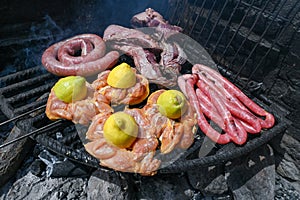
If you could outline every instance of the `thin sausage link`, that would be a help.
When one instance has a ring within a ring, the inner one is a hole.
[[[226,107],[224,102],[221,97],[216,91],[212,89],[207,85],[200,79],[199,79],[197,83],[197,85],[204,93],[204,94],[208,96],[212,103],[216,108],[222,119],[223,119],[226,133],[231,137],[231,140],[237,144],[242,144],[246,141],[244,139],[245,137],[243,128],[241,127],[238,128],[231,114]]]
[[[224,88],[222,83],[221,83],[220,79],[216,79],[208,74],[202,71],[200,72],[199,70],[198,74],[199,78],[200,79],[208,85],[217,92],[224,97],[225,104],[230,113],[235,116],[242,120],[250,126],[253,128],[249,130],[252,132],[250,133],[257,133],[261,131],[260,118],[257,117],[252,113],[235,97],[228,91]]]
[[[194,84],[196,83],[196,80],[191,78],[186,81],[186,92],[190,101],[191,104],[195,110],[198,116],[197,120],[200,128],[203,132],[205,134],[213,141],[219,144],[226,144],[230,142],[230,138],[228,134],[221,134],[212,128],[208,123],[205,117],[200,108],[199,102],[196,95],[194,88]]]
[[[235,96],[247,107],[254,113],[257,115],[265,117],[265,119],[264,120],[260,119],[261,127],[264,128],[270,128],[274,125],[275,121],[274,116],[266,111],[262,108],[259,106],[249,98],[238,88],[233,84],[214,70],[210,68],[203,65],[197,64],[192,68],[204,70],[205,71],[214,77],[218,78],[223,84],[225,89],[227,90]]]

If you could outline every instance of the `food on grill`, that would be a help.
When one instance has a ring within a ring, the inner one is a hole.
[[[190,147],[194,140],[196,120],[195,114],[192,110],[190,106],[188,106],[187,111],[182,115],[180,119],[174,120],[167,117],[161,114],[158,109],[157,100],[161,94],[165,92],[165,90],[158,90],[150,95],[145,106],[139,109],[135,108],[131,109],[127,108],[120,113],[132,116],[138,127],[138,132],[137,137],[133,137],[134,141],[131,145],[127,144],[124,146],[119,146],[115,144],[111,145],[112,131],[107,138],[106,133],[106,128],[109,132],[113,129],[118,129],[114,133],[119,133],[119,125],[115,124],[124,124],[121,122],[116,122],[110,117],[118,113],[110,115],[99,113],[93,120],[85,137],[90,141],[84,145],[86,150],[92,155],[99,159],[101,165],[120,171],[129,172],[140,173],[144,175],[154,175],[162,162],[163,156],[171,152],[176,148],[181,149],[186,149]],[[125,131],[128,132],[135,132],[135,126],[133,131]],[[113,120],[113,123],[109,120]]]
[[[109,85],[116,88],[129,88],[135,85],[136,83],[136,74],[134,70],[126,63],[123,63],[119,65],[112,69],[108,76],[107,81],[108,85]]]
[[[54,85],[53,90],[58,99],[59,99],[65,102],[65,103],[69,103],[75,101],[81,100],[85,98],[87,94],[87,90],[86,81],[84,77],[76,76],[70,76],[62,78]]]
[[[183,115],[187,109],[187,104],[185,96],[179,91],[177,90],[168,90],[164,92],[158,97],[158,98],[157,102],[160,113],[169,118],[173,119],[177,119],[181,117],[181,115]]]
[[[237,144],[241,145],[245,143],[247,139],[247,132],[252,134],[259,133],[262,128],[271,128],[275,122],[274,116],[266,111],[251,100],[244,93],[213,69],[199,64],[195,64],[192,69],[192,75],[184,75],[180,77],[178,82],[180,87],[188,97],[198,116],[198,124],[202,131],[212,140],[220,144],[225,144],[231,141]],[[222,134],[213,129],[208,123],[205,117],[207,117],[217,124],[226,133]]]
[[[196,131],[195,126],[197,122],[196,119],[196,115],[188,101],[186,110],[181,116],[181,117],[175,120],[167,117],[161,114],[159,110],[158,99],[160,95],[167,91],[162,89],[154,92],[148,97],[147,104],[143,108],[145,113],[153,125],[161,144],[160,150],[162,154],[169,153],[176,148],[186,149],[190,147],[194,140],[194,135]]]
[[[94,90],[89,83],[86,82],[87,92],[85,99],[74,101],[70,103],[67,103],[59,99],[56,95],[53,87],[50,93],[48,99],[46,107],[46,113],[47,117],[51,120],[64,119],[70,120],[76,124],[79,123],[79,124],[88,125],[94,116],[101,112],[102,113],[112,113],[113,110],[101,95],[94,95]]]
[[[87,76],[93,75],[112,67],[118,61],[119,55],[118,51],[113,51],[106,53],[106,47],[105,43],[102,38],[97,35],[93,34],[81,34],[55,44],[46,49],[42,56],[42,63],[45,68],[50,72],[56,75],[61,76],[68,76],[72,75]]]
[[[150,83],[155,83],[167,87],[171,87],[176,85],[177,81],[177,77],[181,69],[181,65],[185,63],[186,56],[184,52],[178,44],[174,42],[170,42],[166,41],[162,36],[159,41],[154,40],[151,36],[139,30],[131,29],[116,25],[110,25],[105,29],[103,38],[108,46],[112,48],[123,52],[133,58],[135,66],[138,72],[148,79]]]
[[[155,158],[156,150],[158,146],[157,136],[156,138],[155,132],[149,120],[146,118],[141,109],[129,109],[123,111],[133,117],[138,125],[138,135],[136,139],[130,148],[120,148],[114,145],[109,144],[104,137],[103,132],[103,128],[104,124],[108,117],[107,115],[98,114],[93,120],[86,134],[86,138],[90,141],[85,144],[85,149],[92,155],[96,158],[100,160],[100,165],[108,167],[114,169],[118,171],[138,173],[145,175],[154,175],[159,167],[161,162],[161,161]]]
[[[149,8],[145,12],[138,14],[131,19],[133,24],[144,27],[154,27],[160,38],[150,32],[131,29],[116,25],[110,25],[104,32],[104,41],[98,36],[90,34],[80,35],[56,44],[52,46],[44,52],[42,61],[46,68],[57,75],[67,75],[71,72],[76,74],[87,75],[98,73],[97,79],[90,85],[83,77],[71,76],[61,79],[52,89],[47,102],[46,113],[50,120],[62,118],[78,123],[89,126],[84,144],[87,151],[99,160],[101,165],[123,172],[132,172],[147,175],[153,175],[166,160],[179,150],[185,150],[193,144],[196,131],[195,124],[213,141],[220,144],[226,144],[230,142],[242,145],[247,141],[248,133],[255,134],[260,133],[262,129],[271,128],[275,122],[273,115],[267,112],[251,100],[241,91],[216,71],[203,65],[195,64],[192,68],[192,74],[179,75],[186,56],[180,46],[168,37],[181,31],[180,27],[170,25],[160,14]],[[114,66],[120,54],[114,51],[104,55],[106,46],[123,52],[134,59],[135,69],[126,63]],[[177,83],[182,91],[173,89],[169,90],[163,89],[157,90],[150,94],[149,87],[149,82],[166,87],[174,87]],[[114,105],[127,105],[123,111],[114,112]],[[219,132],[210,125],[209,120],[213,121],[223,131]],[[137,104],[141,103],[148,97],[146,104],[141,108],[132,108]],[[115,66],[111,71],[106,69]]]
[[[107,142],[120,148],[128,148],[132,145],[136,138],[138,134],[138,127],[136,123],[134,118],[130,115],[125,113],[126,112],[117,112],[108,117],[104,124],[103,131],[103,135]]]
[[[136,28],[143,27],[156,27],[156,31],[157,30],[164,33],[164,35],[167,39],[169,37],[173,34],[177,32],[181,32],[182,30],[182,28],[174,25],[169,24],[163,17],[160,13],[156,12],[155,10],[151,8],[147,8],[145,11],[137,14],[132,17],[131,22],[132,26]]]
[[[134,68],[130,68],[131,72],[129,73],[133,72],[136,78],[136,83],[132,87],[126,88],[117,88],[109,85],[108,82],[108,78],[110,74],[113,71],[107,70],[99,74],[97,79],[92,83],[92,87],[94,88],[96,92],[102,95],[106,100],[112,104],[120,104],[133,105],[141,103],[149,94],[149,83],[147,79],[143,76],[139,74],[136,74],[136,70]],[[121,84],[122,80],[121,79],[119,84]],[[128,78],[126,77],[122,77],[126,79]]]

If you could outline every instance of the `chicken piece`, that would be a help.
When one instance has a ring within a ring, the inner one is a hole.
[[[161,161],[154,158],[158,144],[158,142],[153,130],[151,127],[150,121],[143,114],[142,110],[138,109],[130,109],[123,111],[125,112],[133,117],[137,123],[139,127],[139,131],[138,136],[130,149],[120,148],[109,144],[106,140],[103,135],[103,127],[106,120],[110,115],[99,113],[93,120],[86,134],[86,138],[90,141],[84,145],[87,151],[88,152],[95,157],[100,160],[100,165],[114,169],[118,171],[127,172],[139,173],[143,175],[154,175],[160,166]]]
[[[188,102],[188,108],[186,112],[179,119],[175,120],[168,118],[160,113],[158,109],[158,105],[156,104],[158,97],[166,90],[158,90],[150,95],[148,98],[147,103],[143,109],[148,118],[151,122],[151,124],[155,124],[156,135],[159,139],[161,143],[160,151],[164,154],[169,153],[176,148],[186,149],[190,147],[194,140],[194,135],[196,131],[195,125],[197,123],[195,114]]]
[[[92,83],[92,87],[94,88],[97,93],[99,93],[105,97],[108,102],[119,105],[119,104],[134,105],[142,102],[149,94],[149,83],[147,79],[141,75],[140,74],[136,74],[136,84],[133,86],[129,88],[124,89],[120,88],[116,88],[111,86],[107,83],[107,79],[110,72],[110,70],[106,70],[98,75],[98,78]]]
[[[91,86],[91,85],[87,83],[88,91],[87,97],[85,99],[77,101],[70,103],[66,103],[62,101],[57,97],[52,89],[49,95],[46,107],[46,113],[47,117],[51,120],[61,119],[65,119],[73,121],[76,124],[88,125],[94,116],[101,112],[102,113],[112,113],[113,110],[101,95],[94,95],[94,91]]]

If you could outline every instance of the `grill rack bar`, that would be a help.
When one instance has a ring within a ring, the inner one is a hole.
[[[58,154],[70,157],[76,161],[80,162],[82,156],[83,160],[85,156],[76,155],[77,150],[82,153],[83,148],[75,150],[65,145],[64,144],[72,141],[77,135],[72,131],[70,137],[63,138],[62,144],[57,141],[50,136],[61,129],[61,127],[57,128],[53,127],[46,133],[43,133],[33,138],[43,145],[47,147]],[[209,156],[207,158],[203,158],[188,160],[182,164],[179,161],[165,168],[160,170],[160,173],[171,173],[182,172],[181,170],[189,168],[193,168],[204,165],[211,164],[217,161],[217,163],[222,162],[229,159],[226,155],[222,153],[234,147],[233,143],[219,150],[216,154],[217,156],[220,155],[216,161],[214,161],[213,157]],[[275,136],[284,130],[289,123],[284,119],[279,121],[273,129],[269,130],[261,136],[269,135],[266,139],[268,142],[269,138],[268,137],[272,138],[272,135]],[[12,112],[8,115],[14,116],[18,113],[22,113],[23,108],[29,109],[33,108],[40,103],[44,105],[46,103],[41,101],[37,101],[24,106],[18,107],[13,107],[9,108]],[[203,142],[203,138],[201,138],[196,140],[195,144],[179,159],[184,161],[195,151],[200,147]],[[28,124],[29,120],[32,123],[37,123],[46,117],[43,115],[39,115],[39,116],[31,118],[22,119],[18,121],[17,126],[24,126],[19,124]],[[8,85],[14,83],[18,83],[13,81],[15,81],[14,74],[13,73],[11,77],[9,74],[7,78],[0,77],[0,87]],[[177,1],[176,8],[173,13],[175,18],[177,8],[179,9],[181,5],[187,6],[188,0],[185,0],[183,4],[179,1]],[[209,34],[209,39],[212,37],[214,30],[220,19],[222,11],[218,15],[217,20],[213,26],[213,30]],[[1,93],[1,87],[0,90],[0,95],[5,101],[9,106],[13,103],[11,101],[7,101],[7,98],[2,96],[8,89],[3,89]],[[90,161],[82,163],[94,167],[99,167],[99,163],[97,161],[92,165]],[[228,67],[225,71],[225,74],[231,77],[233,76]],[[236,156],[244,154],[248,150],[239,150],[240,153],[234,154]],[[247,10],[255,9],[260,12],[262,9],[254,6],[250,9]],[[204,0],[202,6],[201,11],[198,13],[202,13],[204,8],[204,4],[208,1]],[[252,5],[240,0],[242,4],[247,6]],[[257,146],[266,142],[262,139],[261,144],[258,140]],[[276,114],[276,118],[280,119],[283,117]],[[190,14],[189,20],[191,20],[194,14]],[[289,24],[293,18],[287,19],[283,18],[287,21],[290,20]],[[208,46],[209,42],[207,39],[205,46]],[[22,76],[26,77],[22,72],[18,75]],[[37,71],[42,69],[37,65]],[[278,41],[273,40],[275,46]],[[212,16],[210,12],[209,18],[210,20]],[[194,3],[196,6],[197,0],[195,0]],[[179,26],[180,21],[176,22]],[[269,12],[270,16],[274,14]],[[181,16],[185,15],[181,12]],[[75,155],[71,155],[74,151]],[[285,26],[289,25],[286,22]],[[196,16],[198,17],[201,15],[199,14]],[[283,17],[278,16],[279,19]],[[277,105],[272,104],[273,107]],[[265,13],[269,13],[266,10]],[[271,48],[267,51],[271,51]],[[239,81],[235,82],[239,84]],[[250,140],[253,142],[256,140]],[[253,147],[254,149],[255,145],[255,143]],[[224,29],[225,31],[226,25]],[[217,1],[215,0],[214,3]],[[35,96],[36,94],[32,95]],[[250,79],[247,80],[250,81]]]
[[[56,121],[52,123],[40,128],[23,135],[8,142],[0,145],[0,149],[5,147],[9,145],[19,141],[26,138],[30,137],[38,133],[41,134],[48,130],[53,128],[54,127],[58,125],[61,125],[61,122],[62,120],[58,121]]]
[[[214,47],[211,53],[212,54],[214,54],[216,50],[218,45],[219,45],[222,38],[225,32],[226,28],[227,27],[228,27],[231,22],[233,17],[237,10],[237,9],[241,2],[241,0],[239,0],[235,7],[234,8],[230,16],[227,21],[227,22],[222,31],[219,38],[218,39],[215,46]],[[213,31],[211,31],[210,35],[212,35]],[[221,19],[222,14],[218,15],[220,16]],[[224,54],[226,52],[223,52],[223,56]],[[228,48],[227,46],[225,49]],[[252,3],[254,2],[253,0]],[[219,18],[218,21],[220,20]],[[231,40],[230,43],[232,42]],[[252,7],[252,4],[251,5]],[[215,30],[215,27],[214,28]]]
[[[292,20],[296,17],[297,13],[296,11],[293,15],[282,28],[280,32],[279,32],[277,36],[273,41],[270,47],[266,53],[263,57],[259,62],[255,68],[255,72],[262,64],[264,59],[265,60],[267,58],[270,53],[272,48],[278,43],[281,37],[285,31],[287,27],[291,24],[292,24]],[[290,13],[292,13],[293,9],[296,9],[299,2],[298,0],[295,5],[296,6],[293,6],[289,12]],[[251,73],[249,77],[250,80],[254,75],[254,73]],[[283,56],[285,57],[281,60],[284,61],[286,56]],[[299,29],[300,25],[298,25],[297,30]],[[294,32],[293,34],[294,36],[296,32]],[[292,38],[294,38],[293,36]]]
[[[263,39],[265,35],[275,20],[279,15],[280,11],[283,7],[287,1],[288,0],[285,0],[277,11],[277,12],[270,23],[268,25],[265,29],[263,33],[261,35],[259,39],[252,50],[251,51],[247,58],[246,58],[241,66],[242,67],[238,70],[237,74],[240,74],[245,68],[246,64],[249,60],[251,56],[252,56],[254,52],[257,48],[260,43]],[[256,66],[253,71],[251,75],[252,75],[251,77],[253,76],[254,72],[258,69],[259,65],[256,65]],[[293,7],[290,9],[292,10],[295,8]],[[273,48],[269,48],[269,50],[271,49]],[[296,1],[296,3],[295,6],[297,3]],[[261,60],[260,61],[261,63]]]
[[[46,71],[43,66],[35,66],[30,68],[19,71],[15,73],[0,77],[0,99],[2,103],[0,106],[4,114],[10,119],[14,118],[18,119],[18,115],[28,112],[45,104],[50,89],[54,84],[58,78],[51,74]]]
[[[208,37],[208,38],[205,43],[204,46],[207,47],[208,43],[211,38],[214,31],[217,25],[217,23],[218,25],[221,19],[222,14],[224,11],[224,10],[228,3],[228,0],[226,0],[226,1],[221,10],[218,16],[218,18],[214,24],[212,29]]]
[[[95,168],[100,167],[98,160],[86,152],[80,140],[78,133],[73,129],[74,125],[72,122],[64,120],[59,120],[52,122],[47,118],[44,112],[32,118],[27,118],[23,120],[18,121],[17,126],[26,132],[34,133],[31,136],[31,138],[48,149],[48,150],[72,160],[81,164],[83,164],[89,167]],[[71,131],[67,130],[66,137],[61,140],[57,140],[55,137],[58,132],[63,133],[66,129],[70,129]],[[81,145],[77,148],[72,147],[72,142],[79,141]],[[43,127],[47,127],[46,131]],[[40,134],[35,134],[36,131]],[[44,131],[40,132],[40,130],[41,129]]]
[[[194,29],[200,15],[203,11],[204,6],[206,2],[206,0],[204,0],[202,3],[200,10],[200,11],[197,16],[193,23],[192,27],[189,32],[189,35],[191,35],[191,34]],[[189,19],[191,19],[193,15],[191,15],[191,18]],[[194,2],[197,3],[197,1]],[[196,11],[196,6],[195,9]]]
[[[23,117],[28,117],[28,115],[32,113],[40,110],[46,107],[46,105],[41,105],[43,106],[40,106],[29,111],[23,113],[15,117],[13,117],[5,121],[0,123],[0,126],[2,126],[11,122],[21,119]]]
[[[209,10],[208,15],[208,17],[206,18],[204,23],[199,33],[199,36],[203,33],[204,29],[204,28],[208,22],[208,19],[209,21],[212,15],[213,11],[213,10],[216,4],[217,0],[214,0],[213,4],[212,5]]]
[[[249,37],[251,33],[252,33],[254,28],[261,16],[264,12],[267,7],[271,1],[272,0],[268,0],[263,7],[259,12],[255,19],[255,20],[250,28],[248,32],[244,38],[238,49],[236,51],[228,66],[228,69],[231,69],[235,60],[236,60],[238,55],[245,43]],[[246,67],[244,65],[238,70],[237,74],[238,76],[241,72],[242,68]],[[254,48],[251,50],[255,50]],[[240,25],[242,25],[241,22]]]
[[[176,0],[174,0],[168,13],[171,13],[169,19],[171,23],[184,27],[184,32],[188,34],[205,47],[206,50],[210,53],[217,64],[227,68],[228,70],[235,71],[236,76],[242,75],[246,76],[250,79],[254,78],[258,81],[262,80],[268,72],[272,70],[275,63],[274,59],[268,59],[270,54],[275,54],[276,61],[281,62],[287,53],[288,48],[281,44],[281,39],[285,35],[280,33],[287,30],[294,31],[295,35],[297,28],[292,29],[288,26],[298,26],[296,18],[300,8],[299,1],[292,2],[295,5],[290,5],[287,0],[279,1],[275,1],[267,0],[258,5],[256,0],[237,0],[233,1],[223,0],[221,4],[216,4],[217,1],[197,0],[184,1],[185,8]],[[226,12],[226,8],[232,9],[230,13]],[[237,22],[236,16],[241,17]],[[243,11],[242,15],[240,12],[241,8]],[[259,68],[263,65],[264,69]],[[211,13],[214,9],[214,14]],[[274,25],[276,29],[273,29]]]

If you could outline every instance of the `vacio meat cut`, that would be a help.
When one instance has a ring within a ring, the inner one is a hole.
[[[132,17],[131,22],[134,28],[129,28],[114,24],[108,26],[104,32],[103,38],[94,34],[83,34],[54,44],[45,51],[42,57],[42,63],[49,72],[62,77],[51,90],[47,103],[46,112],[47,117],[52,120],[63,119],[70,120],[75,124],[80,124],[87,128],[83,141],[86,151],[99,160],[101,165],[118,171],[136,173],[147,176],[156,174],[158,169],[174,161],[187,149],[193,144],[195,137],[206,135],[212,141],[222,145],[232,142],[238,145],[244,145],[248,139],[248,134],[259,134],[261,130],[271,128],[275,122],[274,116],[266,111],[250,99],[237,87],[211,67],[196,63],[192,65],[191,73],[180,74],[188,58],[182,46],[171,38],[183,31],[180,27],[169,24],[158,12],[150,8]],[[125,54],[133,60],[133,65],[126,63],[117,64],[120,54]],[[222,131],[218,131],[210,125],[210,120],[217,124]],[[84,78],[93,75],[97,75],[91,83]],[[154,92],[149,89],[150,84],[158,86]],[[150,29],[133,29],[138,27],[145,27]],[[79,98],[74,98],[75,94],[81,94]],[[204,135],[197,131],[198,126]]]

